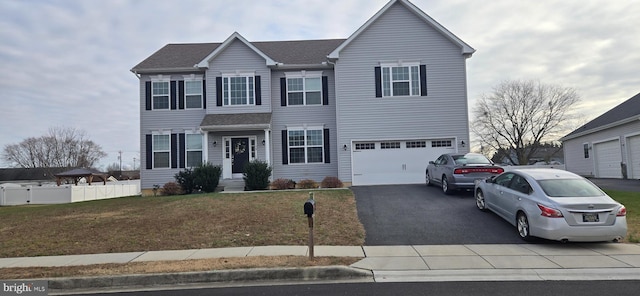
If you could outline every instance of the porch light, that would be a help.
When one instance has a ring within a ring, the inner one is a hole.
[[[343,150],[346,151],[347,151],[348,148],[346,144],[343,146]]]
[[[463,140],[460,142],[461,147],[463,147],[464,148],[466,144]]]
[[[262,143],[263,147],[266,143],[267,142],[263,139],[261,143]]]
[[[217,146],[217,142],[215,140],[213,143],[213,147],[216,147]]]

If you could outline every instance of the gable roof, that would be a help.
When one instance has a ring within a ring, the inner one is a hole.
[[[212,52],[199,62],[197,66],[201,68],[208,68],[209,62],[222,52],[236,40],[238,40],[243,43],[263,58],[265,59],[267,66],[275,65],[276,62],[259,49],[256,47],[237,32],[234,32],[233,34]]]
[[[338,59],[340,51],[350,44],[354,40],[356,39],[388,10],[395,4],[401,4],[421,18],[429,25],[430,25],[455,44],[457,44],[461,49],[461,54],[468,58],[476,51],[474,49],[444,27],[412,3],[406,0],[391,0],[379,11],[354,33],[343,43],[328,55],[328,58],[333,59]]]
[[[631,122],[635,120],[640,120],[640,92],[633,97],[627,100],[596,118],[563,137],[560,141],[564,141],[602,130]]]
[[[165,72],[197,71],[201,70],[196,65],[203,61],[207,60],[220,48],[223,43],[195,43],[191,44],[168,44],[131,69],[133,73]],[[265,55],[271,60],[277,63],[287,65],[320,65],[327,60],[327,55],[338,46],[347,39],[329,39],[325,40],[272,41],[254,42],[250,42],[253,48]]]

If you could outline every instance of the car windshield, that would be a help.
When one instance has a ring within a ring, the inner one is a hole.
[[[590,197],[603,196],[604,194],[600,189],[588,181],[583,179],[551,179],[549,180],[538,180],[538,182],[547,196],[554,197]]]
[[[457,166],[458,165],[479,164],[491,164],[491,161],[484,156],[482,155],[467,154],[465,155],[456,155],[452,156]]]

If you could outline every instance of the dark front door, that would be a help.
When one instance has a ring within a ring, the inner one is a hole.
[[[237,173],[243,173],[245,165],[249,162],[249,138],[232,138],[231,142],[232,146],[233,158],[232,169],[232,173],[236,174]]]

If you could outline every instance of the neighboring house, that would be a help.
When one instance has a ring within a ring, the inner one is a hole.
[[[529,159],[528,163],[521,165],[544,164],[564,164],[564,157],[563,148],[561,145],[549,144],[545,143],[540,146],[533,154]],[[517,156],[515,151],[512,149],[507,150],[500,150],[494,154],[491,160],[497,164],[510,165],[520,165],[517,160]],[[508,153],[515,162],[515,163],[512,162],[506,153]],[[530,148],[526,148],[527,153]]]
[[[5,183],[35,184],[50,183],[55,183],[56,179],[55,174],[70,170],[70,168],[58,167],[53,168],[0,168],[0,184]]]
[[[562,138],[564,149],[566,169],[581,175],[602,178],[619,178],[640,179],[640,93],[631,98],[572,132]]]
[[[444,152],[469,151],[466,60],[476,51],[407,0],[392,0],[347,39],[258,42],[250,42],[235,32],[222,43],[184,44],[168,44],[130,70],[140,78],[141,122],[140,127],[142,159],[141,176],[143,190],[174,180],[174,175],[184,168],[195,166],[204,161],[223,166],[223,179],[242,178],[243,165],[254,159],[266,161],[273,167],[273,178],[322,180],[325,176],[336,176],[346,183],[355,185],[423,183],[426,164]]]

